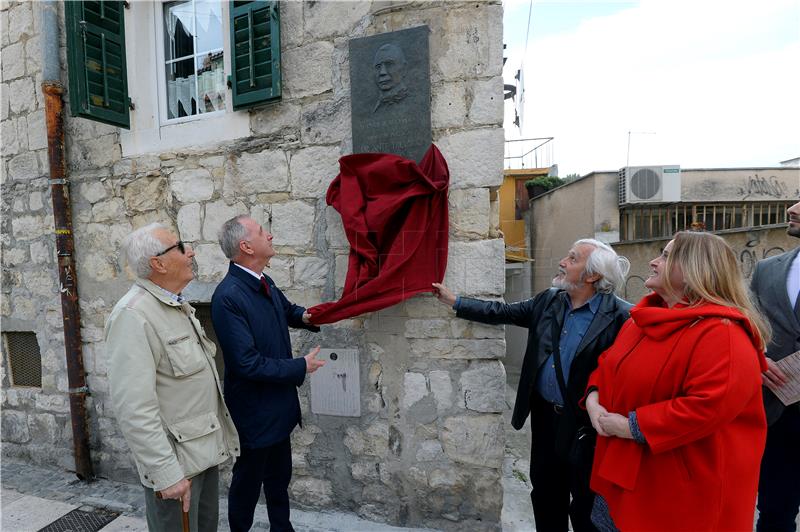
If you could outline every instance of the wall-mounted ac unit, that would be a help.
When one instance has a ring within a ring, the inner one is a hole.
[[[681,200],[681,179],[680,166],[623,167],[619,171],[619,205],[643,203],[676,202]]]

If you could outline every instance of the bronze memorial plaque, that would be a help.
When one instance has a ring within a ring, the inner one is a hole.
[[[349,41],[353,153],[381,152],[397,154],[419,162],[431,143],[429,54],[429,30],[428,25],[356,39]]]

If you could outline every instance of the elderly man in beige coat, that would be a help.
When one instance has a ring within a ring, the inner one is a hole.
[[[188,512],[191,531],[216,531],[218,520],[218,465],[239,454],[238,435],[223,400],[219,377],[214,365],[215,345],[205,334],[191,307],[179,294],[193,278],[192,265],[193,250],[162,225],[152,224],[135,231],[123,241],[123,251],[129,265],[138,278],[126,295],[116,304],[106,324],[105,333],[111,396],[120,428],[132,452],[145,492],[146,517],[150,531],[174,531],[182,529],[183,512]]]

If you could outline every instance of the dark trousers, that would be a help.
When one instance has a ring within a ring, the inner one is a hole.
[[[231,532],[245,532],[251,529],[254,517],[254,513],[262,488],[265,496],[271,532],[294,532],[290,519],[290,511],[288,488],[292,472],[291,447],[289,437],[286,440],[265,448],[255,449],[242,448],[233,468],[233,475],[228,497],[228,516]]]
[[[218,467],[214,466],[191,478],[189,520],[190,532],[214,532],[218,530],[219,512],[219,478]],[[151,488],[144,487],[145,495],[145,512],[149,532],[174,532],[183,530],[182,517],[182,502],[174,499],[159,499]]]
[[[780,418],[768,428],[766,445],[761,465],[757,506],[759,511],[757,526],[757,532],[794,532],[796,528],[796,519],[800,505],[800,407],[793,405],[786,408]]]
[[[531,494],[536,528],[537,532],[564,532],[568,530],[568,518],[571,519],[573,530],[577,532],[592,532],[596,530],[590,519],[594,496],[589,487],[590,467],[577,468],[556,452],[555,443],[558,425],[562,414],[556,413],[552,405],[537,397],[531,401],[532,448],[531,453],[531,480],[533,488]]]

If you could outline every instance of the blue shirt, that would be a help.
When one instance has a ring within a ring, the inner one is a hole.
[[[578,348],[600,306],[601,298],[597,293],[587,302],[577,309],[572,309],[571,300],[565,292],[560,295],[566,300],[566,308],[559,343],[561,366],[564,374],[565,384],[568,383],[570,369]],[[554,359],[552,353],[538,373],[536,381],[536,389],[543,399],[549,402],[560,405],[564,405],[564,403],[556,375]]]

